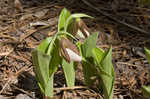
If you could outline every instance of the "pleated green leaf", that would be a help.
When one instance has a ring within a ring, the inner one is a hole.
[[[96,32],[92,34],[83,42],[85,43],[81,45],[81,48],[83,57],[87,58],[92,57],[92,49],[96,47],[96,43],[98,35],[98,32]]]
[[[85,84],[89,86],[90,87],[92,87],[94,84],[97,77],[97,71],[95,66],[94,65],[94,61],[89,59],[85,60],[87,61],[82,61],[83,72],[84,76]]]
[[[48,84],[49,82],[49,76],[50,78],[49,71],[49,66],[51,58],[51,56],[44,53],[40,51],[36,50],[35,50],[33,51],[32,52],[32,58],[34,67],[34,71],[36,75],[36,78],[40,86],[41,90],[43,93],[44,94],[50,97],[53,96],[53,93],[51,93],[45,94],[46,90],[46,89],[50,89],[51,91],[53,90],[52,86],[54,85],[50,85]]]
[[[95,48],[93,51],[94,57],[97,62],[96,62],[99,68],[100,73],[99,76],[101,77],[100,82],[100,84],[103,84],[101,85],[103,88],[104,98],[107,99],[113,99],[113,89],[115,77],[114,70],[112,62],[112,46],[107,52],[103,52],[101,49]]]
[[[58,66],[61,64],[62,59],[59,54],[59,49],[60,51],[59,46],[59,41],[57,38],[54,43],[53,48],[51,51],[50,56],[51,54],[51,59],[49,67],[49,71],[50,75],[57,71]]]
[[[69,17],[71,15],[69,11],[65,8],[61,11],[61,13],[59,17],[58,28],[58,33],[60,31],[64,31],[65,25],[66,25],[66,21]]]
[[[37,50],[34,50],[32,53],[32,58],[34,67],[34,71],[36,75],[36,78],[38,82],[38,86],[39,85],[42,92],[46,97],[52,97],[53,95],[53,75],[54,73],[57,69],[60,62],[59,50],[58,46],[59,48],[59,43],[55,36],[51,37],[49,37],[42,41],[42,42],[37,48]]]
[[[50,98],[53,97],[53,92],[54,94],[53,89],[53,78],[54,80],[53,76],[54,78],[54,74],[55,73],[51,74],[48,80],[48,82],[46,86],[45,87],[45,96]]]
[[[147,99],[150,99],[150,86],[143,86],[142,89],[142,91],[145,97],[146,95]]]
[[[145,97],[146,95],[147,99],[150,99],[150,85],[148,86],[142,86],[142,91]],[[149,62],[150,65],[150,50],[146,48],[144,48],[145,50],[146,55]]]
[[[146,55],[149,62],[150,65],[150,50],[146,48],[144,48],[145,50]]]
[[[63,60],[62,65],[65,76],[65,77],[67,84],[68,87],[73,87],[75,83],[75,72],[74,67],[74,63],[72,60],[69,64],[66,60]]]
[[[98,34],[99,33],[94,33],[88,37],[83,44],[79,43],[77,44],[81,54],[83,58],[82,64],[83,68],[84,77],[85,81],[85,84],[91,87],[94,83],[95,82],[95,78],[97,73],[96,67],[95,67],[93,58],[92,57],[92,49],[96,47],[96,42]]]
[[[45,53],[47,52],[48,48],[49,45],[53,38],[51,37],[49,37],[44,40],[42,42],[38,47],[37,49],[42,52]]]
[[[92,51],[94,56],[97,63],[97,64],[101,64],[101,60],[102,61],[105,54],[105,52],[101,49],[96,47],[96,49],[95,47]]]

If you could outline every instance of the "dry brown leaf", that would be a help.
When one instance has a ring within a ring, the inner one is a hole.
[[[23,8],[21,3],[20,0],[15,0],[14,3],[16,10],[20,11],[18,12],[23,12]]]
[[[38,18],[43,18],[41,17],[45,16],[45,14],[50,10],[48,9],[44,9],[41,11],[39,11],[34,14],[34,16]]]
[[[100,41],[103,45],[104,47],[104,44],[107,44],[108,38],[105,32],[104,33],[104,28],[103,28],[99,26],[100,34],[99,32],[100,36],[99,34],[99,39]]]
[[[31,28],[33,26],[46,26],[50,25],[45,22],[39,21],[31,23],[30,24]]]
[[[29,30],[31,29],[27,30],[26,29],[26,33],[22,35],[21,36],[19,40],[19,42],[21,42],[26,38],[38,30]]]
[[[106,28],[109,30],[110,34],[110,38],[113,43],[121,41],[120,40],[118,33],[115,28],[114,26],[106,24]]]
[[[132,76],[129,81],[130,85],[131,85],[130,88],[131,88],[136,84],[136,80],[134,76]]]
[[[48,32],[48,36],[50,36],[54,35],[57,31],[53,30],[55,31],[52,31]]]
[[[122,53],[123,57],[126,57],[127,55],[127,50],[125,48]]]
[[[33,17],[33,14],[27,14],[23,15],[20,19],[21,21],[24,20],[28,19]]]

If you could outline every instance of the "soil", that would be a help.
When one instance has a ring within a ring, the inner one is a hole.
[[[71,0],[20,0],[21,6],[20,4],[18,9],[13,0],[0,0],[0,95],[0,99],[42,99],[42,96],[38,87],[33,70],[33,66],[31,58],[31,51],[37,47],[43,39],[44,39],[57,31],[58,18],[61,10],[65,7],[73,13],[85,13],[95,18],[89,19],[85,18],[84,21],[92,32],[99,31],[99,37],[96,45],[105,50],[107,50],[111,44],[112,45],[113,51],[112,55],[115,72],[116,77],[115,78],[114,99],[145,99],[141,91],[141,86],[150,84],[150,67],[146,58],[144,51],[144,47],[150,48],[150,32],[150,9],[147,7],[139,7],[137,0]],[[54,99],[103,99],[103,95],[92,89],[87,88],[84,84],[83,79],[82,72],[80,68],[76,70],[76,86],[71,90],[67,90],[64,75],[61,68],[55,73],[54,84]],[[41,23],[37,27],[37,22]]]

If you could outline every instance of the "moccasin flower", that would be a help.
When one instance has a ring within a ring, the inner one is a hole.
[[[75,61],[79,62],[83,59],[82,58],[79,54],[79,52],[76,46],[70,42],[67,38],[63,37],[62,36],[60,43],[62,49],[61,50],[61,54],[65,59],[66,61],[70,63],[70,61]]]
[[[85,24],[83,20],[80,19],[77,21],[78,27],[81,31],[85,37],[86,39],[91,33],[89,29],[86,24]]]

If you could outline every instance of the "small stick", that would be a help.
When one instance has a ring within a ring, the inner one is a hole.
[[[68,90],[81,89],[87,89],[89,87],[81,86],[73,86],[75,87],[70,87],[58,88],[54,88],[54,90]]]

